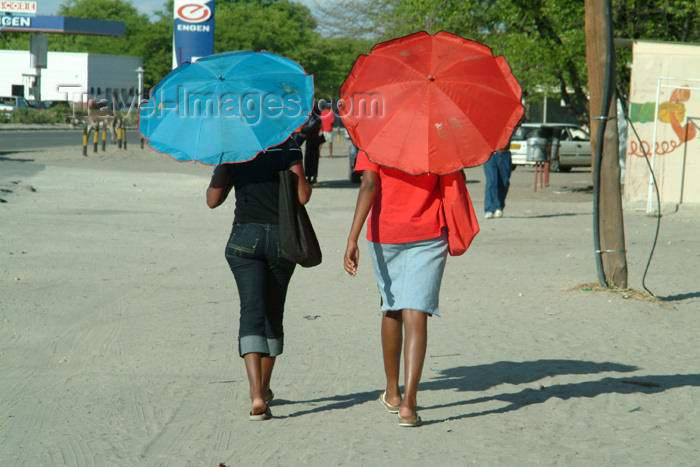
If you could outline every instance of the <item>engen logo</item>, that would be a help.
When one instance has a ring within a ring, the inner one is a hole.
[[[176,12],[177,18],[190,23],[199,23],[207,21],[211,17],[212,13],[210,8],[203,4],[195,3],[191,2],[183,5],[178,8]]]

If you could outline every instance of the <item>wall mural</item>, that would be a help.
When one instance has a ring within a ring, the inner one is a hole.
[[[686,118],[686,109],[685,102],[688,102],[691,96],[691,90],[686,88],[676,88],[668,101],[663,102],[659,105],[658,120],[663,123],[670,124],[673,130],[678,137],[678,141],[672,140],[656,141],[656,155],[662,155],[671,153],[687,142],[693,140],[697,134],[697,128],[695,123],[688,121],[683,125],[682,124]],[[644,103],[630,103],[630,119],[632,123],[649,123],[654,121],[655,107],[654,101]],[[642,157],[651,155],[651,144],[643,139],[641,147],[634,139],[630,143],[630,154]]]

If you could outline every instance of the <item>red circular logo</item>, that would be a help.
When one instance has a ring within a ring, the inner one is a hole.
[[[177,17],[186,22],[195,23],[199,23],[207,21],[211,16],[211,9],[205,5],[193,3],[189,3],[180,7],[177,11]]]

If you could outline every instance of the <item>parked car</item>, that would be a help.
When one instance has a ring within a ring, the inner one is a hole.
[[[581,125],[564,123],[525,123],[515,128],[511,140],[510,149],[513,166],[534,164],[534,161],[527,161],[528,139],[534,137],[546,138],[547,142],[547,150],[550,154],[550,170],[566,172],[575,167],[590,167],[591,163],[590,137],[588,133]]]
[[[58,107],[69,107],[69,103],[65,101],[32,101],[27,103],[31,106],[29,107],[39,110],[44,110],[53,108]]]
[[[23,108],[27,109],[31,107],[27,101],[23,97],[17,96],[9,96],[5,97],[0,97],[0,112],[2,112],[9,115],[9,113]]]

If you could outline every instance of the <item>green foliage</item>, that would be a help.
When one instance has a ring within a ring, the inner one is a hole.
[[[147,90],[152,87],[172,70],[172,46],[173,24],[172,15],[169,17],[161,17],[156,21],[151,23],[148,28],[139,35],[138,40],[133,40],[133,54],[144,58],[144,85]]]
[[[372,43],[365,40],[333,38],[320,41],[316,47],[307,49],[300,62],[304,65],[307,71],[314,74],[315,90],[317,99],[336,99],[340,97],[340,87],[350,71],[356,59],[360,53],[369,51]]]
[[[584,119],[588,100],[585,92],[586,76],[584,13],[584,2],[577,0],[386,0],[398,20],[390,32],[398,36],[419,30],[425,30],[431,33],[445,30],[489,46],[495,54],[505,56],[522,87],[526,99],[536,101],[543,98],[542,89],[548,89],[550,97],[558,90],[560,97],[578,111],[579,118]]]
[[[658,40],[676,42],[700,42],[700,0],[612,0],[614,30],[616,37],[637,40]],[[616,55],[618,83],[626,97],[629,87],[631,70],[626,64],[632,60],[631,48],[626,47],[616,47]]]
[[[134,55],[132,41],[139,38],[149,26],[150,22],[147,15],[139,13],[136,7],[129,0],[69,0],[59,7],[59,15],[73,17],[125,22],[125,37],[111,37],[76,35],[50,35],[50,50],[80,52],[87,52],[101,54],[128,55]]]
[[[325,39],[316,30],[318,25],[309,8],[297,2],[285,0],[237,0],[239,1],[217,2],[215,16],[215,53],[233,50],[265,50],[291,58],[301,64],[307,73],[313,74],[317,98],[339,98],[339,88],[361,50],[369,47],[370,43],[366,40],[352,38],[348,39]]]
[[[291,0],[217,0],[215,17],[215,52],[234,50],[266,50],[295,59],[310,73],[314,74],[317,97],[338,97],[340,87],[358,55],[369,52],[374,43],[422,30],[432,33],[445,30],[488,45],[495,53],[506,57],[528,100],[535,101],[542,98],[541,90],[547,88],[551,97],[560,97],[576,110],[583,121],[587,119],[587,81],[584,1],[578,0],[326,0],[316,5],[316,20],[308,7]],[[151,87],[172,70],[172,0],[165,0],[154,22],[138,12],[132,0],[66,0],[59,9],[60,15],[122,21],[126,23],[126,38],[49,35],[49,50],[142,56],[144,60],[145,86]],[[700,42],[700,0],[613,0],[615,37],[635,39]],[[624,90],[628,85],[631,54],[628,48],[617,47],[618,81]],[[29,34],[4,33],[0,47],[23,50],[29,49]]]
[[[265,50],[294,58],[298,58],[304,48],[314,45],[318,38],[314,35],[315,22],[308,8],[295,2],[291,3],[286,0],[271,1],[259,0],[225,2],[217,3],[215,15],[216,20],[215,33],[215,52],[222,52],[232,50]]]
[[[5,123],[33,123],[38,124],[65,123],[69,122],[72,114],[72,109],[67,106],[59,106],[44,110],[22,108],[12,112],[0,113],[0,122]]]
[[[377,20],[390,38],[422,30],[434,33],[440,30],[446,30],[483,43],[492,48],[495,55],[505,55],[528,100],[542,99],[541,89],[548,88],[550,96],[562,98],[576,113],[581,120],[587,120],[587,82],[585,22],[585,2],[578,0],[380,0],[390,16],[380,16]],[[700,41],[700,0],[613,0],[613,17],[615,36],[634,39],[680,41]],[[632,59],[628,48],[617,48],[618,81],[624,91],[628,86],[630,76],[626,63]],[[556,88],[560,96],[553,96]]]

